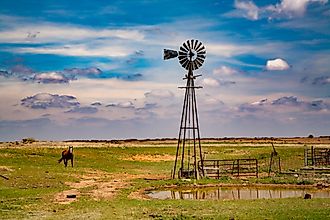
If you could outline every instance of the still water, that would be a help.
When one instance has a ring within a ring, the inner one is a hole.
[[[184,190],[175,189],[159,191],[151,191],[145,192],[149,197],[155,199],[173,199],[196,200],[237,200],[241,199],[245,200],[258,199],[274,199],[298,197],[304,198],[305,193],[311,194],[312,198],[330,198],[330,190],[305,189],[297,188],[293,189],[287,188],[253,188],[247,187],[237,188],[231,187],[227,188],[221,187],[217,188],[211,187],[213,188],[200,188],[196,189]]]

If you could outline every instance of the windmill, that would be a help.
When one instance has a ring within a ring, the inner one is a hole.
[[[164,49],[164,60],[166,60],[178,57],[180,63],[188,72],[182,80],[187,80],[186,86],[178,88],[185,89],[185,94],[183,103],[177,148],[175,161],[172,173],[172,178],[183,178],[193,178],[197,179],[204,176],[202,150],[200,138],[200,134],[195,89],[203,88],[200,86],[195,86],[194,80],[201,75],[194,75],[192,72],[202,66],[206,57],[206,52],[205,48],[200,41],[192,39],[185,41],[179,49],[179,51]]]

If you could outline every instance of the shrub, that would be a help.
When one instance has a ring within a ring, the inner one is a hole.
[[[37,140],[31,137],[27,138],[23,138],[22,141],[24,144],[28,143],[26,144],[36,142]]]

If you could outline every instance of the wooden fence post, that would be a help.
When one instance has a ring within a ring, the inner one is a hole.
[[[238,178],[240,174],[240,160],[238,158],[237,162],[238,166],[237,164],[238,170]]]
[[[258,179],[258,160],[256,158],[256,176]]]
[[[312,153],[311,151],[312,155],[312,165],[313,167],[315,163],[314,162],[314,147],[312,145],[311,149]]]

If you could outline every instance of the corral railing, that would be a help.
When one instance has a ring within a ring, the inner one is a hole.
[[[305,155],[305,166],[329,166],[330,164],[330,148],[320,148],[318,147],[316,148],[312,146],[310,149],[306,148],[304,153]]]
[[[258,160],[256,159],[230,159],[226,160],[203,160],[203,167],[205,176],[218,179],[222,176],[226,176],[227,175],[240,177],[243,176],[254,176],[258,177]],[[199,160],[198,165],[200,171],[202,170],[201,161],[200,162]]]

